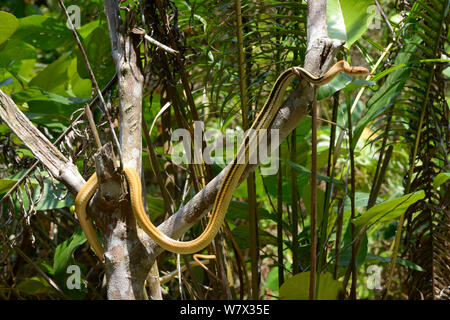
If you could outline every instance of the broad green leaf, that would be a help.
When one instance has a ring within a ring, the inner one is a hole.
[[[8,83],[8,88],[5,89],[10,91],[6,92],[11,96],[12,92],[23,90],[23,84],[29,82],[34,75],[35,69],[36,59],[26,59],[22,60],[16,61],[14,63],[10,63],[4,72],[0,72],[0,81],[3,81],[3,79],[11,77],[11,83]]]
[[[278,285],[278,268],[279,267],[275,266],[270,269],[270,270],[265,281],[265,288],[267,288],[274,291],[276,293],[277,293],[279,288]]]
[[[37,295],[42,294],[54,293],[56,291],[50,285],[43,277],[36,276],[31,278],[26,279],[18,284],[16,288],[19,290],[29,294]]]
[[[1,179],[0,182],[0,194],[2,194],[8,192],[11,187],[18,181],[15,180],[5,179]]]
[[[68,126],[70,121],[70,117],[68,117],[68,112],[64,107],[64,113],[55,114],[53,113],[26,113],[26,115],[33,123],[40,124],[48,128],[54,134],[58,135],[62,133]],[[31,104],[31,109],[34,110],[43,106],[43,104],[41,103],[33,101],[29,103],[29,108]],[[44,107],[48,110],[52,109],[53,103],[45,103]],[[53,109],[63,108],[60,105],[56,105]],[[76,108],[70,107],[74,109]],[[49,105],[52,104],[52,106]]]
[[[111,80],[115,73],[115,69],[111,55],[111,48],[110,41],[108,41],[109,37],[106,25],[101,25],[91,32],[87,38],[83,41],[83,45],[89,60],[91,66],[99,86],[102,87]],[[90,79],[90,76],[88,70],[79,50],[76,50],[77,62],[77,70],[81,78]]]
[[[64,292],[73,298],[78,299],[83,297],[85,293],[86,289],[83,283],[81,283],[81,290],[74,290],[76,289],[69,290],[66,283],[68,276],[71,276],[67,272],[68,266],[76,264],[73,255],[76,249],[80,246],[86,242],[86,238],[81,228],[77,227],[73,235],[69,238],[57,246],[54,257],[53,266],[56,282],[57,280],[58,285],[62,288]]]
[[[4,48],[0,52],[0,68],[7,68],[12,64],[21,60],[32,59],[36,58],[37,54],[35,48],[24,42],[12,39],[6,43]]]
[[[434,178],[433,183],[434,188],[437,188],[448,180],[450,179],[450,172],[444,172],[439,174]]]
[[[19,25],[19,20],[13,15],[9,13],[4,11],[0,11],[0,45],[3,43],[15,32]]]
[[[286,280],[280,288],[279,291],[279,298],[282,300],[309,300],[309,293],[310,271],[300,273]],[[342,284],[338,281],[333,279],[333,275],[329,272],[325,272],[320,275],[320,281],[318,285],[317,300],[337,300],[342,289]]]
[[[15,102],[20,103],[33,101],[48,102],[53,102],[64,105],[78,105],[89,101],[89,99],[85,98],[69,97],[56,94],[48,92],[39,88],[34,87],[30,87],[25,90],[15,93],[12,95]]]
[[[82,79],[78,73],[77,66],[77,62],[78,58],[72,59],[68,69],[69,86],[69,90],[66,91],[71,95],[78,97],[84,97],[88,98],[91,96],[92,88],[92,83],[90,79]]]
[[[71,206],[75,201],[69,193],[63,200],[58,200],[66,194],[66,190],[63,184],[57,183],[55,184],[57,188],[56,190],[53,185],[48,181],[44,181],[44,192],[42,197],[34,209],[39,210],[43,210],[41,211],[63,208]],[[38,186],[35,193],[35,198],[39,194],[40,190],[40,186]]]
[[[29,82],[29,86],[37,87],[43,90],[43,91],[61,95],[66,95],[66,89],[68,85],[68,69],[70,65],[71,61],[71,54],[65,54],[60,57],[56,60],[50,64],[40,72]]]
[[[21,171],[16,173],[10,176],[4,178],[0,180],[0,194],[5,193],[24,175],[27,171],[28,170],[23,170]],[[31,179],[30,181],[34,187],[37,183],[36,179]]]
[[[25,90],[18,91],[12,94],[13,99],[17,104],[21,104],[27,101],[29,114],[27,116],[47,117],[44,115],[51,115],[51,117],[46,119],[42,124],[46,126],[48,121],[52,123],[51,118],[58,118],[60,122],[67,122],[73,112],[79,108],[81,104],[89,101],[89,98],[69,97],[47,92],[39,88],[34,87],[30,87]]]
[[[364,86],[374,85],[375,83],[371,81],[359,80],[350,76],[342,73],[337,76],[329,83],[325,85],[319,87],[317,95],[317,100],[322,100],[327,98],[331,96],[336,92],[345,88],[347,90],[354,90]]]
[[[41,187],[35,178],[31,178],[30,180],[32,188],[33,188],[32,193],[33,202],[41,197],[34,209],[42,211],[68,207],[74,203],[74,200],[70,194],[66,195],[64,199],[60,200],[66,193],[66,189],[63,184],[55,182],[56,190],[52,184],[47,178],[43,183],[44,189],[41,196]],[[11,176],[0,180],[0,193],[6,192],[25,174],[26,170],[23,170],[17,174]],[[27,192],[23,192],[22,202],[25,210],[28,210],[30,206],[30,200]],[[20,212],[19,208],[19,204],[16,200],[15,203],[17,212]],[[47,174],[45,171],[41,174]]]
[[[69,238],[57,246],[54,257],[53,268],[56,276],[61,275],[62,273],[66,274],[66,268],[73,260],[73,253],[78,247],[86,242],[86,238],[81,228],[77,227],[73,235]]]
[[[290,162],[292,161],[281,159],[284,160],[284,161],[295,169],[302,174],[309,176],[311,176],[311,170],[301,165]],[[318,181],[319,180],[329,182],[331,181],[330,177],[322,175],[323,174],[317,174]],[[335,179],[333,179],[333,183],[339,186],[341,186],[344,184],[340,181]]]
[[[52,50],[71,43],[71,42],[75,43],[71,32],[67,27],[63,19],[59,20],[52,18],[39,15],[32,15],[19,19],[19,26],[12,37],[14,39],[21,40],[37,48],[44,50]]]
[[[391,220],[403,214],[407,210],[409,206],[425,197],[425,192],[422,190],[411,193],[398,198],[382,202],[372,207],[361,215],[353,220],[354,225],[360,227],[367,225],[373,222],[382,222]]]
[[[331,82],[323,86],[320,86],[317,93],[317,98],[318,100],[322,100],[331,96],[336,92],[344,88],[352,81],[352,77],[345,74],[340,74],[334,78]]]
[[[327,13],[328,35],[332,38],[346,41],[345,47],[348,48],[356,41],[357,41],[368,28],[373,25],[372,20],[376,11],[373,1],[369,0],[360,0],[356,1],[352,0],[327,0]]]
[[[43,262],[39,263],[39,266],[43,271],[52,276],[54,276],[54,271],[53,266],[50,265],[46,262]]]
[[[78,33],[80,37],[84,39],[88,37],[94,30],[100,26],[100,20],[94,20],[94,21],[84,24],[78,29],[77,30]]]

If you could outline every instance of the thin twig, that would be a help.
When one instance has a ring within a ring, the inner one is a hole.
[[[136,27],[132,30],[133,33],[143,35],[146,40],[162,49],[167,52],[175,55],[179,54],[179,52],[163,44],[151,37],[146,33],[144,29]]]
[[[393,40],[396,40],[399,44],[399,41],[396,36],[396,34],[389,20],[381,6],[378,0],[375,0],[375,3],[379,11],[391,32],[392,34]]]
[[[93,135],[95,143],[96,143],[97,149],[99,149],[102,147],[99,135],[98,136],[97,128],[96,128],[92,113],[88,104],[86,104],[85,107],[85,114],[86,116]]]
[[[101,91],[97,82],[89,61],[87,55],[76,31],[73,25],[69,15],[65,6],[62,0],[59,0],[59,3],[66,17],[68,25],[72,32],[74,36],[83,58],[89,73],[93,85],[96,91],[101,103],[101,109],[106,115],[113,141],[116,146],[120,159],[120,164],[122,167],[122,152],[119,141],[115,132],[114,128],[113,123]]]

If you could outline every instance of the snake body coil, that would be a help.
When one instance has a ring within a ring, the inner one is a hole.
[[[339,61],[327,72],[323,76],[317,77],[300,67],[293,67],[286,70],[279,76],[274,85],[265,104],[257,116],[250,129],[244,137],[243,141],[235,157],[229,166],[216,196],[209,223],[199,237],[193,240],[184,242],[172,239],[157,229],[146,215],[141,198],[142,190],[140,178],[135,169],[128,167],[123,169],[130,188],[131,205],[135,216],[142,229],[161,247],[169,251],[182,254],[189,254],[197,252],[206,247],[213,239],[220,228],[226,214],[232,195],[247,164],[249,148],[257,140],[257,132],[262,129],[268,129],[281,106],[283,96],[292,79],[298,77],[318,86],[323,85],[331,81],[338,73],[343,72],[350,75],[360,75],[368,73],[368,69],[361,67],[352,67],[345,61]],[[75,201],[75,206],[80,224],[97,256],[103,261],[103,249],[97,237],[94,229],[86,214],[86,205],[94,193],[97,187],[97,178],[95,172],[78,194]]]

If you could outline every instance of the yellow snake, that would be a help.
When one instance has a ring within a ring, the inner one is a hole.
[[[200,236],[193,240],[184,242],[172,239],[157,229],[148,218],[144,209],[141,196],[142,192],[140,177],[134,168],[128,167],[123,168],[130,190],[131,206],[136,219],[143,230],[159,245],[163,248],[174,253],[187,254],[198,252],[207,246],[213,239],[220,228],[226,214],[232,195],[247,164],[249,157],[248,152],[249,148],[256,140],[258,130],[269,128],[282,103],[283,96],[292,79],[296,77],[318,86],[328,83],[338,74],[342,72],[354,76],[368,73],[367,68],[351,66],[344,60],[338,62],[322,76],[316,77],[302,67],[293,67],[286,70],[278,77],[263,107],[252,124],[251,128],[244,137],[243,142],[225,175],[215,199],[210,221]],[[75,208],[79,221],[88,241],[99,258],[103,261],[103,249],[98,239],[94,229],[86,214],[86,206],[97,188],[97,178],[95,172],[80,191],[75,199]]]

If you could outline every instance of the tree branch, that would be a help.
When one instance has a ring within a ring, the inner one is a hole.
[[[0,90],[0,116],[8,126],[27,147],[34,154],[37,159],[42,162],[51,174],[54,177],[66,185],[70,192],[76,194],[81,188],[84,185],[85,181],[78,171],[77,167],[58,150],[32,123],[20,110],[9,96]]]

